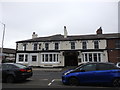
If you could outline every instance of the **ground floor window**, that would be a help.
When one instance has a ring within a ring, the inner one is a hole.
[[[83,53],[82,56],[82,62],[101,62],[102,58],[102,53]]]
[[[42,64],[43,63],[57,63],[58,62],[58,58],[59,54],[41,54],[42,59],[41,57]]]
[[[35,55],[32,56],[32,61],[37,61],[37,56]]]
[[[26,54],[19,54],[18,57],[18,61],[21,62],[28,62],[28,55]]]
[[[20,62],[24,61],[24,55],[22,54],[20,55],[19,56],[19,60]]]

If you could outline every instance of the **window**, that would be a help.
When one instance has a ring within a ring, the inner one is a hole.
[[[98,60],[100,63],[101,59],[101,55],[102,54],[98,53]]]
[[[32,57],[32,61],[37,61],[37,56],[35,55],[33,56]]]
[[[113,64],[101,64],[103,63],[99,64],[99,70],[107,70],[116,69],[116,66]]]
[[[19,55],[19,61],[22,61],[20,62],[24,61],[24,55]]]
[[[95,53],[93,54],[94,60],[94,62],[97,62],[97,53]]]
[[[22,68],[26,68],[26,66],[24,65],[15,63],[14,65],[17,67]]]
[[[42,54],[42,62],[44,62],[44,56],[46,55]]]
[[[102,53],[94,53],[91,52],[87,53],[83,53],[82,56],[82,62],[101,62],[102,58],[101,60],[102,56]]]
[[[71,42],[71,49],[75,49],[75,42]]]
[[[116,40],[115,44],[116,46],[114,47],[119,48],[120,48],[120,40]]]
[[[42,54],[42,59],[41,57],[42,61],[41,59],[42,63],[54,63],[58,62],[59,58],[57,57],[60,55],[56,54],[52,53],[53,54]]]
[[[45,62],[48,62],[48,54],[45,54]]]
[[[37,48],[37,43],[35,43],[34,45],[34,49],[36,52]]]
[[[93,54],[89,53],[89,62],[92,62],[92,55]]]
[[[28,44],[23,44],[23,50],[26,51],[26,45]]]
[[[99,49],[99,41],[96,41],[95,39],[94,43],[94,47],[95,49]]]
[[[41,49],[41,44],[39,44],[39,49]]]
[[[59,48],[59,44],[57,43],[55,43],[55,50],[58,50]]]
[[[29,61],[28,60],[28,55],[25,55],[25,62]]]
[[[50,60],[51,63],[52,61],[52,54],[49,54]]]
[[[45,50],[48,50],[49,48],[49,43],[45,43]]]
[[[82,42],[82,47],[83,49],[87,49],[87,42],[85,41]]]
[[[87,54],[85,54],[85,60],[87,63],[88,59]]]
[[[80,70],[91,71],[95,71],[96,69],[96,64],[89,64],[87,65],[86,65],[81,68],[80,69]]]

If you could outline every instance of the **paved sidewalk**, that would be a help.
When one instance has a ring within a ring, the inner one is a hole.
[[[62,68],[32,68],[33,70],[46,71],[62,71]]]
[[[32,68],[33,70],[46,71],[64,71],[75,68],[75,66],[66,66],[68,67],[58,68]]]

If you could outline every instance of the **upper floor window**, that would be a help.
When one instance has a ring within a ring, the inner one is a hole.
[[[115,45],[116,48],[120,48],[120,40],[116,40]]]
[[[37,50],[37,43],[34,43],[34,45],[33,49],[36,50]]]
[[[26,51],[26,45],[28,44],[23,44],[23,50]]]
[[[95,40],[94,43],[94,47],[95,49],[99,49],[99,41]]]
[[[41,42],[39,45],[39,49],[41,49]]]
[[[49,48],[49,43],[45,43],[45,50],[48,50]]]
[[[58,50],[59,48],[59,43],[55,43],[55,50]]]
[[[75,42],[71,42],[71,49],[75,49]]]
[[[83,41],[82,43],[82,47],[83,49],[87,49],[87,41]]]

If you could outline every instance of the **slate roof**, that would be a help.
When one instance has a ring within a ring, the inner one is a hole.
[[[3,53],[11,54],[15,54],[16,52],[16,50],[14,49],[7,48],[3,48]],[[0,50],[1,52],[1,47]]]
[[[109,39],[116,38],[120,38],[120,33],[112,33],[110,34],[100,34],[86,35],[75,35],[67,36],[67,38],[64,38],[64,35],[58,34],[50,36],[44,37],[40,37],[32,39],[24,40],[15,42],[17,43],[30,42],[44,42],[57,41],[68,41],[81,40],[89,40],[102,39]]]

